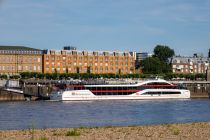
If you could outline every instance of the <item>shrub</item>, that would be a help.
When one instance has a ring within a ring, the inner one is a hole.
[[[67,131],[66,136],[80,136],[80,132],[78,132],[78,131],[74,129],[75,130],[69,131]]]

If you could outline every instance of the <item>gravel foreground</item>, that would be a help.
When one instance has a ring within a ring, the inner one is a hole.
[[[202,122],[200,123],[177,124],[150,125],[148,126],[137,126],[119,127],[115,127],[109,126],[105,127],[83,128],[61,128],[37,129],[15,130],[6,130],[0,131],[0,140],[169,140],[173,139],[186,140],[210,140],[210,122]]]

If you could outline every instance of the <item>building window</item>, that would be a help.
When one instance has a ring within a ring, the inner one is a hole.
[[[22,68],[19,64],[18,69],[18,70],[22,70]]]

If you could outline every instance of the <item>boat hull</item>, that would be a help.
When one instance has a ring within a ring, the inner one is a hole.
[[[179,90],[179,89],[171,91],[172,90],[164,89],[155,89],[154,91],[150,89],[151,90],[146,90],[143,92],[137,92],[130,95],[94,95],[91,91],[87,90],[79,90],[65,91],[59,94],[52,94],[50,97],[51,100],[64,101],[78,101],[97,100],[143,100],[162,99],[189,99],[190,97],[190,91],[188,90]],[[152,92],[159,92],[157,93],[164,92],[179,92],[182,94],[152,94],[148,95],[143,93],[147,92],[149,91]]]

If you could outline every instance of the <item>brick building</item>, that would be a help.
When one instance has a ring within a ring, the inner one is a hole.
[[[22,46],[0,46],[0,74],[6,74],[13,75],[17,74],[21,72],[42,72],[43,68],[42,67],[42,58],[43,54],[41,50],[39,50]]]
[[[206,57],[205,57],[194,55],[194,57],[173,57],[172,60],[172,69],[173,73],[182,74],[189,74],[202,73],[206,73],[206,70],[210,68],[210,58]]]
[[[55,73],[53,72],[62,73],[85,73],[89,71],[91,72],[89,73],[120,73],[124,74],[133,73],[135,69],[135,65],[134,67],[135,62],[134,57],[128,52],[120,52],[98,51],[80,51],[73,49],[74,50],[68,49],[64,49],[62,50],[46,50],[44,51],[43,64],[44,73]]]

